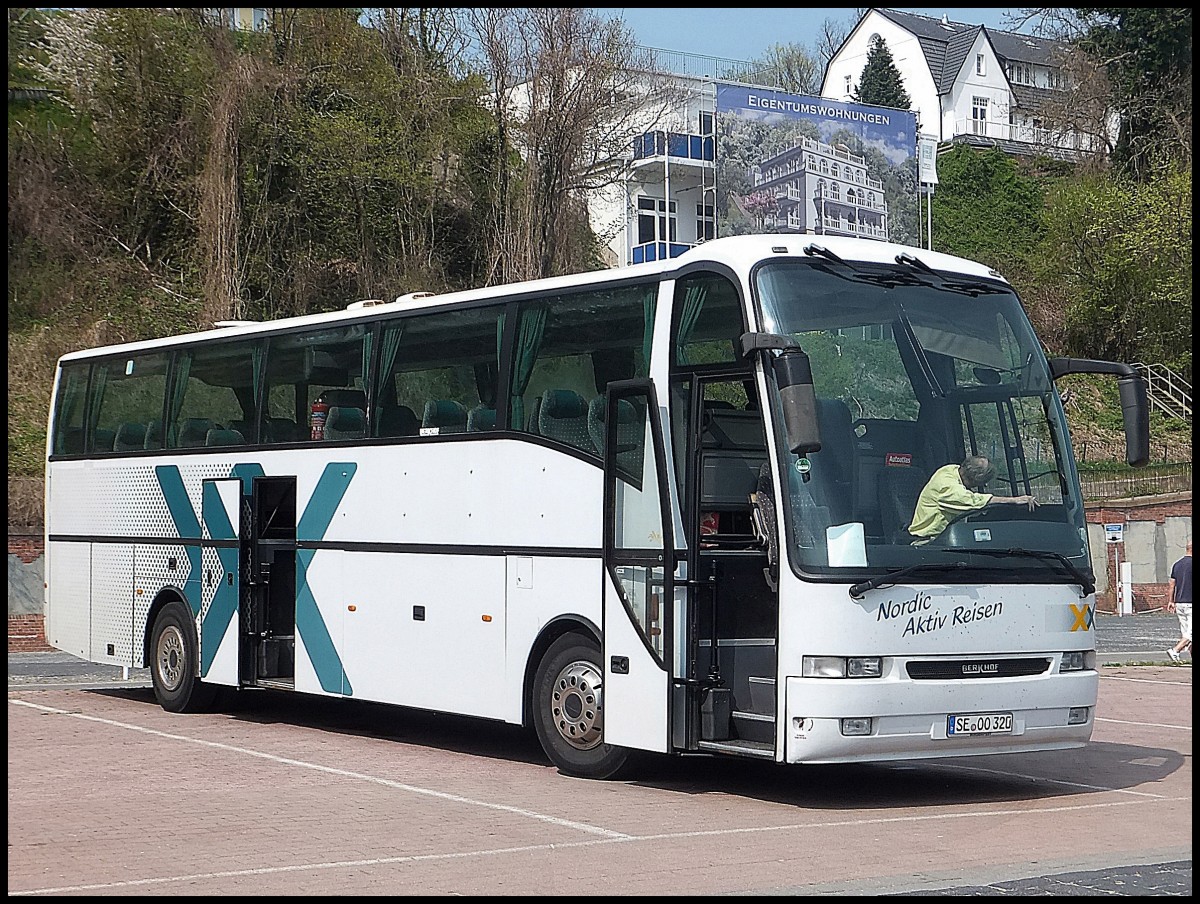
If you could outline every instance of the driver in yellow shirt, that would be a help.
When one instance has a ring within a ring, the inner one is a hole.
[[[968,456],[960,465],[950,464],[936,470],[919,495],[908,531],[913,538],[912,545],[923,545],[939,535],[954,518],[963,513],[979,509],[993,503],[1011,503],[1026,504],[1031,512],[1039,504],[1033,495],[1010,497],[981,492],[995,475],[995,469],[987,458],[982,456]]]

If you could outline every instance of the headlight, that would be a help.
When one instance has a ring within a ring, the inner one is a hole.
[[[882,675],[882,659],[878,657],[852,657],[847,660],[847,677],[853,678],[866,677],[878,678]]]
[[[1085,668],[1085,651],[1068,651],[1063,653],[1060,665],[1060,672],[1064,672],[1082,670]]]
[[[877,678],[882,676],[882,657],[844,657],[822,656],[805,656],[802,662],[802,676],[809,678]]]

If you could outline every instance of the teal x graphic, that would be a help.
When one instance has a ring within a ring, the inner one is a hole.
[[[297,555],[296,626],[322,688],[327,692],[352,695],[353,690],[308,583],[308,570],[318,549],[298,549]],[[355,463],[332,462],[327,464],[297,524],[297,541],[322,541],[356,470]],[[221,579],[201,626],[201,675],[207,675],[220,641],[238,608],[237,588]],[[156,466],[156,475],[180,539],[200,541],[200,526],[176,465]],[[201,516],[213,540],[233,540],[238,538],[214,483],[206,482],[202,492]],[[201,569],[201,550],[198,543],[184,543],[190,568],[184,591],[194,616],[199,614],[202,596]],[[265,473],[259,464],[240,464],[232,469],[231,476],[242,479],[244,493],[248,493],[254,477]],[[216,550],[225,574],[239,574],[237,547],[221,547]]]

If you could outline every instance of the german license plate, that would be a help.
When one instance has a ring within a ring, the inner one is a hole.
[[[951,715],[947,716],[947,736],[979,735],[986,734],[1011,733],[1013,725],[1013,713],[984,713],[982,714]]]

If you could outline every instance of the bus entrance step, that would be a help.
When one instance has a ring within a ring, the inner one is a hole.
[[[766,759],[774,759],[774,744],[741,739],[725,741],[698,741],[698,748],[703,751],[715,752]]]
[[[738,739],[760,743],[773,744],[775,733],[775,721],[774,716],[760,713],[733,711],[732,718]]]
[[[776,702],[776,682],[774,677],[767,677],[749,676],[749,682],[751,711],[768,715],[774,718]]]

